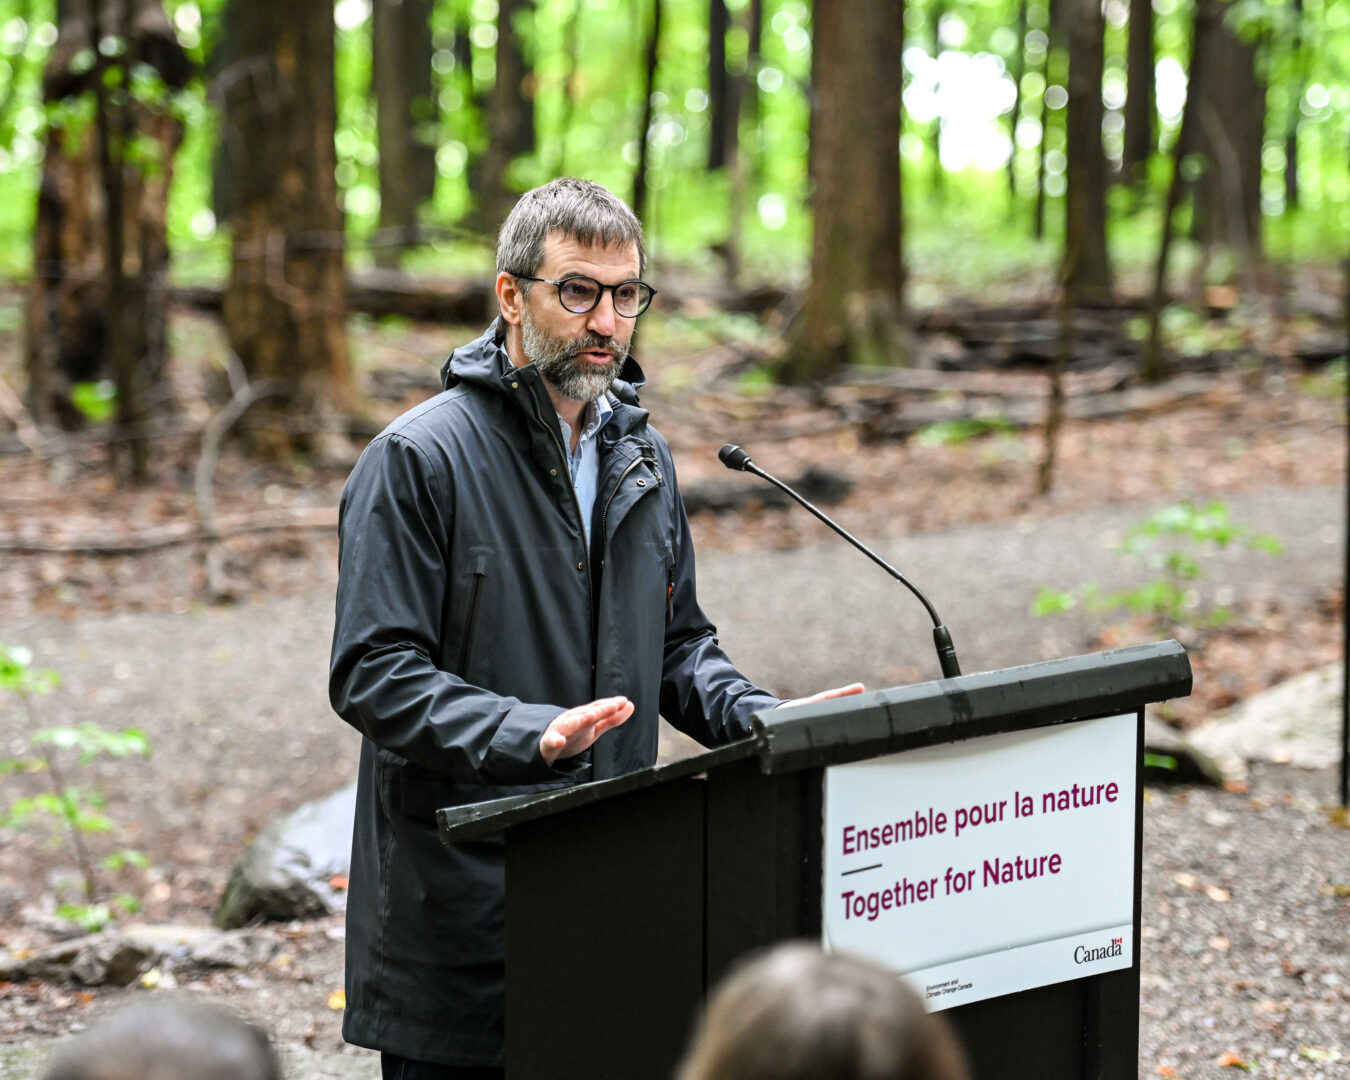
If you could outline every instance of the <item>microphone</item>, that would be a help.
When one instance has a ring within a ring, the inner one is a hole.
[[[961,674],[950,632],[943,624],[932,604],[916,586],[897,570],[787,485],[757,466],[743,448],[732,444],[724,444],[719,451],[718,457],[727,468],[737,471],[750,472],[777,487],[878,565],[912,592],[925,607],[934,625],[933,637],[943,677],[952,678]]]

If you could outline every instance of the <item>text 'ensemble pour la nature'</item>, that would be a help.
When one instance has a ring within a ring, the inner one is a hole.
[[[948,866],[943,874],[911,880],[906,875],[888,886],[869,891],[856,888],[842,892],[846,920],[860,917],[872,922],[884,912],[928,901],[939,895],[954,896],[970,890],[1025,882],[1061,873],[1064,859],[1059,852],[1031,853],[1001,853],[967,869]],[[950,812],[929,808],[914,811],[909,817],[872,826],[844,825],[842,832],[842,851],[845,856],[877,851],[928,837],[949,836],[954,839],[971,830],[1009,820],[1031,818],[1039,813],[1035,796],[1017,791],[1011,797],[959,807]],[[1117,782],[1077,785],[1041,794],[1039,814],[1058,814],[1116,803],[1120,799]]]

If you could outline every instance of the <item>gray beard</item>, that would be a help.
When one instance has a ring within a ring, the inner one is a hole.
[[[628,347],[618,344],[614,339],[591,334],[575,339],[556,337],[538,328],[527,309],[522,319],[522,348],[526,358],[559,394],[570,400],[589,403],[596,400],[610,389],[629,353]],[[577,360],[582,351],[594,348],[608,348],[616,358],[609,364],[599,368],[587,360]]]

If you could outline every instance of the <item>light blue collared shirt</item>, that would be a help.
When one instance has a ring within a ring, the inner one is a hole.
[[[614,408],[606,393],[594,401],[588,404],[582,414],[583,428],[575,451],[570,450],[572,432],[570,426],[559,416],[559,424],[568,460],[570,474],[580,508],[587,541],[590,540],[591,520],[598,491],[599,460],[597,435],[614,414]]]

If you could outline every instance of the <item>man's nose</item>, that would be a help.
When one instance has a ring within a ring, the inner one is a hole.
[[[603,289],[599,301],[589,314],[587,326],[592,332],[606,337],[611,337],[615,335],[618,316],[613,305],[613,293]]]

